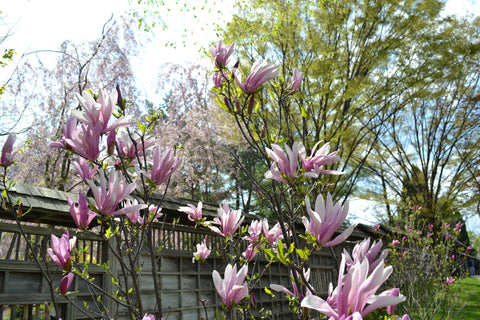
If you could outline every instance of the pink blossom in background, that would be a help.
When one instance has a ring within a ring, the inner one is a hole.
[[[67,197],[67,202],[70,207],[69,211],[77,227],[81,230],[87,229],[92,220],[95,218],[96,214],[95,212],[91,211],[89,207],[85,196],[81,193],[79,193],[78,202],[78,206],[77,208],[76,203]]]
[[[52,261],[65,271],[70,271],[72,266],[71,255],[71,251],[74,247],[77,239],[75,236],[71,239],[69,237],[69,233],[67,229],[63,235],[59,238],[52,234],[51,237],[51,242],[52,248],[48,248],[47,251]]]
[[[302,217],[306,232],[312,235],[316,239],[317,243],[323,247],[335,246],[346,240],[354,230],[355,225],[350,226],[333,240],[330,240],[334,234],[341,226],[343,224],[348,213],[348,201],[343,207],[338,203],[334,205],[332,198],[329,192],[325,203],[322,194],[318,195],[315,204],[315,211],[313,211],[310,205],[310,200],[307,195],[305,200],[308,217]]]
[[[221,229],[215,226],[209,226],[210,229],[216,233],[224,237],[231,237],[237,231],[244,219],[242,216],[241,210],[231,210],[227,202],[224,202],[222,206],[218,209],[218,213],[219,217],[214,218],[212,224],[220,225]]]
[[[200,201],[196,207],[194,205],[188,204],[188,206],[184,206],[177,209],[181,212],[187,213],[188,215],[188,219],[191,221],[196,222],[200,222],[202,218],[202,207],[203,205],[201,201]]]
[[[343,254],[339,271],[337,287],[334,291],[331,286],[326,300],[314,295],[307,296],[301,303],[301,306],[316,310],[325,315],[331,320],[349,319],[350,315],[359,312],[359,320],[377,309],[390,306],[395,305],[405,300],[405,297],[401,295],[397,297],[388,295],[384,293],[377,295],[374,294],[390,275],[394,269],[390,266],[386,267],[383,261],[375,268],[371,274],[368,273],[369,268],[369,264],[367,259],[352,266],[348,272],[344,275],[345,265],[345,257]]]
[[[377,224],[373,226],[372,229],[374,232],[378,232],[379,228],[380,230],[380,226],[381,225]]]
[[[225,271],[223,280],[219,274],[215,269],[212,274],[215,287],[217,292],[221,298],[225,306],[228,307],[240,302],[240,301],[248,296],[248,286],[245,280],[248,270],[248,266],[244,265],[237,273],[237,269],[236,265],[232,266],[231,264],[228,264]]]
[[[146,208],[147,204],[141,204],[133,205],[119,209],[117,208],[122,201],[131,194],[136,187],[136,183],[127,184],[121,172],[117,173],[114,169],[110,174],[108,181],[105,176],[104,171],[100,169],[99,173],[100,179],[100,186],[96,186],[92,180],[86,180],[91,189],[95,200],[95,206],[99,213],[105,216],[117,215],[131,213]]]
[[[456,222],[454,229],[457,234],[459,234],[461,231],[461,227],[462,229],[463,224],[462,222],[458,222],[457,224]]]
[[[182,162],[179,157],[175,156],[173,150],[169,149],[160,156],[160,147],[157,145],[154,150],[153,165],[150,173],[147,173],[146,176],[153,182],[157,185],[160,185],[167,181],[170,177],[176,170],[180,166]]]
[[[356,244],[352,251],[352,256],[344,248],[343,252],[346,261],[347,271],[354,265],[361,262],[366,258],[369,262],[369,273],[371,273],[382,260],[383,262],[388,255],[388,249],[382,250],[383,243],[381,239],[377,242],[374,240],[370,247],[371,238],[367,238],[360,243]]]
[[[0,166],[1,166],[5,168],[9,166],[9,165],[13,163],[15,156],[17,152],[13,150],[13,146],[16,140],[16,135],[14,134],[9,134],[8,137],[3,146],[0,161]]]
[[[391,246],[395,246],[401,243],[399,240],[396,239],[392,241]]]
[[[238,85],[242,90],[244,92],[248,94],[252,94],[261,86],[266,82],[278,76],[279,74],[278,70],[278,65],[274,65],[260,59],[253,64],[251,69],[250,74],[247,78],[243,84],[242,83],[240,71],[237,69],[233,69],[233,74]]]
[[[137,134],[133,134],[132,138],[123,130],[117,138],[117,142],[118,148],[120,155],[126,159],[131,161],[133,160],[137,161],[137,154],[141,159],[145,153],[143,152],[155,144],[155,140],[151,138],[144,138],[142,143],[142,138]]]
[[[448,278],[447,277],[446,285],[449,285],[455,281],[456,279],[451,276]]]
[[[305,148],[302,143],[299,146],[299,156],[301,160],[302,167],[305,171],[304,176],[308,177],[317,178],[321,174],[326,174],[339,175],[344,173],[336,170],[325,170],[322,168],[326,165],[332,164],[336,162],[342,161],[342,159],[337,156],[338,151],[330,152],[330,148],[329,143],[324,144],[320,149],[316,150],[316,149],[320,142],[317,142],[313,148],[310,156],[307,157]]]
[[[204,241],[201,243],[196,245],[197,251],[193,253],[194,257],[192,260],[193,263],[195,260],[199,260],[204,261],[207,259],[211,252],[211,249],[208,248],[208,241],[209,243],[208,235],[206,235]]]
[[[104,134],[120,127],[128,126],[132,124],[131,120],[132,116],[126,116],[115,120],[113,124],[108,125],[118,99],[118,95],[117,90],[112,90],[109,96],[104,90],[100,90],[96,102],[94,98],[88,91],[83,91],[82,95],[77,93],[76,95],[83,110],[72,110],[72,114],[81,122],[90,127],[95,127],[100,123],[100,133]]]
[[[229,45],[223,43],[222,39],[217,45],[216,47],[214,46],[211,47],[210,51],[215,64],[215,67],[220,68],[226,67],[230,60],[230,57],[233,52],[235,48],[235,42]]]
[[[147,217],[143,216],[140,214],[140,210],[138,210],[131,212],[125,214],[130,221],[135,224],[146,225],[151,221],[155,221],[163,215],[163,213],[161,213],[162,208],[158,208],[159,207],[152,205],[151,204],[148,208],[148,215]],[[129,207],[138,205],[138,201],[136,199],[130,200],[131,199],[126,199],[124,205],[124,207]],[[155,216],[153,218],[152,215],[155,212],[157,212]]]
[[[249,235],[244,237],[243,238],[243,239],[249,241],[251,245],[252,244],[256,244],[260,239],[263,229],[263,222],[259,220],[255,220],[250,223],[248,230]]]
[[[290,278],[293,290],[293,292],[284,286],[275,284],[270,284],[270,288],[275,291],[280,292],[282,292],[293,297],[297,297],[301,302],[306,295],[307,296],[314,294],[307,288],[306,290],[306,294],[304,295],[302,291],[299,290],[295,282],[292,271],[290,271]],[[310,277],[310,269],[305,270],[304,268],[303,271],[303,275],[308,284],[308,282]],[[297,278],[303,284],[303,280],[300,274],[296,271],[295,270]]]
[[[67,293],[70,286],[74,278],[74,273],[70,273],[68,274],[62,278],[59,284],[59,288],[60,294],[64,295]]]
[[[98,169],[98,167],[96,164],[92,169],[89,163],[83,157],[79,157],[78,160],[73,162],[73,165],[77,173],[85,183],[87,179],[92,180]]]
[[[287,184],[289,183],[284,176],[288,178],[296,178],[297,176],[298,160],[300,144],[298,142],[294,142],[291,149],[287,144],[285,146],[287,153],[285,153],[281,147],[275,144],[272,144],[272,149],[266,148],[267,153],[273,162],[270,168],[270,170],[265,173],[265,178],[270,179],[276,180]]]
[[[291,81],[289,85],[286,89],[292,92],[298,90],[302,82],[303,78],[303,74],[300,72],[299,72],[297,68],[294,68]]]

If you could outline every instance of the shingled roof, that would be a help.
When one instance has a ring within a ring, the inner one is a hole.
[[[58,225],[69,227],[76,227],[69,212],[70,207],[67,202],[67,198],[78,200],[78,194],[65,192],[56,190],[17,183],[13,188],[9,190],[9,194],[13,202],[17,202],[18,198],[23,205],[25,211],[31,208],[31,211],[22,218],[23,221]],[[190,204],[197,205],[197,202],[181,198],[177,198],[169,196],[164,196],[160,194],[153,194],[151,198],[152,203],[157,205],[161,203],[162,212],[167,214],[170,220],[175,218],[179,218],[182,224],[190,224],[185,214],[178,211],[178,208]],[[203,212],[205,216],[217,216],[217,206],[212,204],[203,204]],[[11,219],[5,210],[2,209],[2,218]],[[95,201],[90,197],[89,201],[92,205]]]

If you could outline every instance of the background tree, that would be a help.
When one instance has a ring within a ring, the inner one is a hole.
[[[241,65],[250,65],[254,56],[261,56],[269,61],[283,65],[282,74],[288,79],[297,65],[305,75],[300,93],[292,104],[282,104],[281,108],[271,109],[270,99],[276,99],[283,87],[272,90],[271,96],[263,96],[256,99],[260,104],[260,115],[255,121],[256,125],[265,125],[275,141],[292,141],[299,138],[310,149],[316,141],[323,140],[330,143],[333,151],[339,149],[339,154],[344,160],[338,169],[347,173],[341,177],[331,175],[325,184],[332,187],[334,198],[344,199],[355,192],[354,187],[362,175],[362,168],[384,130],[383,124],[398,110],[405,107],[412,96],[405,93],[409,83],[417,83],[420,87],[423,80],[410,65],[412,59],[408,54],[408,49],[417,46],[420,41],[424,41],[423,30],[439,27],[442,3],[438,1],[418,1],[405,3],[378,0],[373,2],[351,1],[328,1],[314,4],[309,1],[294,1],[274,0],[270,1],[247,1],[238,4],[238,12],[226,29],[224,35],[227,41],[235,41],[242,50],[240,54]],[[289,119],[284,123],[280,137],[276,128],[271,128],[268,119],[276,119],[280,112],[288,115]]]
[[[174,194],[192,199],[212,202],[216,203],[233,195],[241,179],[238,175],[239,171],[235,166],[231,153],[241,153],[244,147],[238,131],[228,114],[215,103],[210,92],[210,78],[206,70],[198,65],[181,66],[167,63],[159,75],[158,90],[162,94],[164,119],[156,128],[156,134],[165,146],[175,143],[183,159],[183,170],[172,178],[171,185]]]
[[[130,58],[142,48],[137,42],[136,29],[133,25],[134,20],[126,17],[120,21],[111,20],[106,23],[98,40],[84,43],[64,42],[58,50],[43,50],[26,54],[22,63],[8,85],[8,92],[0,102],[2,111],[16,114],[18,110],[26,109],[22,124],[23,128],[28,130],[25,136],[26,148],[17,158],[23,164],[17,168],[15,180],[19,182],[62,190],[70,190],[77,183],[72,174],[72,156],[63,150],[47,148],[48,142],[57,140],[63,135],[62,128],[72,109],[79,108],[75,94],[94,87],[113,89],[118,84],[124,95],[138,102],[140,95],[132,69]],[[41,54],[57,54],[56,64],[52,67],[43,63],[38,56]],[[142,104],[137,104],[127,109],[127,112],[141,113]]]
[[[428,37],[434,39],[436,43],[443,42],[442,48],[430,46],[427,41],[413,53],[415,58],[414,62],[418,70],[429,69],[430,76],[427,83],[420,87],[412,84],[408,92],[418,97],[409,101],[405,108],[399,110],[383,124],[384,134],[378,137],[379,142],[374,151],[375,157],[368,160],[366,168],[374,175],[372,182],[382,187],[374,191],[368,187],[385,205],[387,216],[390,222],[395,212],[389,204],[402,202],[406,203],[411,202],[422,207],[421,214],[428,222],[438,225],[443,221],[451,221],[460,218],[454,214],[460,210],[465,215],[474,210],[478,194],[465,186],[476,184],[475,172],[479,162],[478,119],[480,109],[478,101],[479,76],[476,64],[479,58],[478,27],[478,19],[470,22],[451,19],[442,24],[442,31],[438,34],[428,33]]]
[[[378,0],[366,2],[350,0],[322,2],[272,0],[268,1],[242,1],[237,4],[237,13],[224,31],[226,42],[236,42],[240,53],[240,66],[250,65],[257,55],[281,65],[286,84],[271,90],[270,95],[256,97],[260,115],[250,122],[250,126],[266,125],[272,141],[292,143],[296,139],[302,139],[307,148],[319,140],[330,142],[332,150],[339,150],[339,154],[344,160],[336,169],[346,172],[343,176],[327,176],[326,185],[331,187],[334,198],[344,200],[349,196],[365,195],[369,200],[380,199],[386,204],[386,213],[392,215],[398,198],[393,197],[391,185],[395,185],[397,195],[401,195],[405,183],[419,184],[423,178],[412,174],[418,159],[422,162],[418,168],[426,178],[422,186],[429,201],[430,215],[435,215],[441,206],[446,216],[452,207],[469,198],[460,185],[469,180],[467,170],[475,164],[476,138],[469,143],[467,137],[475,135],[476,99],[478,44],[478,19],[461,19],[441,15],[444,2],[433,0],[403,2]],[[299,67],[304,74],[304,80],[293,104],[280,104],[282,108],[271,108],[272,102],[287,85],[294,67]],[[268,119],[277,119],[283,113],[289,117],[280,129],[272,127]],[[402,153],[403,162],[410,162],[409,170],[398,160],[395,166],[388,164],[396,158],[398,151]],[[454,185],[447,192],[444,186],[440,187],[442,178]],[[408,147],[402,141],[413,141]],[[389,175],[399,175],[395,180]]]

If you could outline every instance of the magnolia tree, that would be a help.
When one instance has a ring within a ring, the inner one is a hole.
[[[278,127],[267,128],[261,123],[262,117],[256,114],[257,106],[268,83],[279,78],[279,66],[259,60],[252,66],[250,73],[244,81],[237,65],[231,63],[235,45],[226,45],[222,41],[210,51],[215,64],[214,89],[218,102],[235,120],[250,148],[260,156],[269,170],[261,177],[255,176],[252,171],[238,163],[255,186],[258,196],[266,200],[272,215],[278,222],[271,226],[267,220],[254,220],[246,227],[241,227],[244,217],[241,211],[233,209],[225,201],[220,205],[217,217],[212,220],[203,217],[201,204],[178,208],[193,222],[211,230],[225,241],[221,254],[226,260],[226,269],[212,272],[212,281],[223,303],[223,309],[217,313],[217,319],[248,318],[257,313],[252,289],[258,282],[262,274],[252,274],[250,266],[263,255],[269,262],[281,263],[290,270],[292,284],[288,287],[273,283],[264,289],[268,292],[275,291],[288,296],[293,317],[300,319],[311,319],[319,316],[310,310],[315,310],[331,319],[361,319],[379,309],[384,310],[390,319],[399,319],[394,313],[394,306],[406,299],[396,288],[376,293],[393,271],[391,266],[385,266],[386,252],[381,250],[382,244],[365,242],[357,245],[351,254],[345,252],[342,256],[336,286],[331,285],[327,299],[320,298],[310,280],[309,258],[314,251],[340,244],[350,236],[354,226],[339,231],[348,213],[348,204],[335,203],[329,193],[320,194],[326,187],[317,183],[322,175],[341,175],[333,166],[341,160],[335,151],[331,152],[328,143],[317,142],[314,146],[306,146],[300,141],[294,141],[289,129],[288,114],[278,120]],[[86,264],[75,263],[76,240],[67,230],[60,238],[52,235],[48,257],[36,258],[39,267],[50,286],[52,301],[57,305],[59,295],[72,302],[68,293],[73,280],[83,281],[98,295],[96,311],[75,306],[89,318],[114,319],[118,315],[101,303],[103,299],[108,299],[126,310],[130,319],[159,319],[163,317],[156,256],[162,245],[153,240],[153,222],[167,218],[161,212],[161,204],[152,205],[151,197],[154,191],[167,189],[171,177],[183,162],[177,149],[158,144],[159,138],[152,134],[152,127],[163,116],[153,111],[144,119],[135,123],[126,113],[126,104],[118,88],[110,93],[100,90],[97,95],[87,92],[77,95],[81,108],[72,112],[63,129],[63,136],[57,141],[52,141],[48,147],[64,149],[77,157],[74,167],[93,198],[90,204],[84,193],[79,193],[78,199],[68,199],[71,214],[79,232],[92,232],[103,238],[120,266],[121,278],[110,270],[108,263],[101,265],[112,278],[116,292],[109,292],[93,283]],[[13,185],[7,181],[7,170],[14,160],[14,136],[10,136],[3,147],[0,165],[4,168],[3,177],[4,195],[12,216],[21,227],[21,209],[11,202],[8,191]],[[280,108],[301,88],[302,74],[296,69],[288,82],[273,83],[272,89]],[[156,306],[145,305],[141,292],[139,276],[147,271],[151,272],[156,296]],[[52,260],[63,273],[58,289],[42,262]],[[204,261],[211,253],[208,236],[198,246],[192,261]],[[151,261],[151,270],[142,270],[141,251],[148,250]],[[99,227],[90,228],[94,219]],[[267,318],[274,311],[261,313]]]

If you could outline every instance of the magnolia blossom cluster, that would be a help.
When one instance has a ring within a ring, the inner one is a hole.
[[[50,142],[49,146],[55,148],[61,148],[75,151],[80,157],[73,165],[80,178],[90,187],[95,201],[95,212],[90,209],[84,195],[80,193],[78,199],[78,206],[73,200],[68,199],[71,214],[77,227],[82,230],[87,229],[90,223],[98,213],[106,217],[125,214],[133,222],[143,224],[154,219],[145,219],[138,211],[147,208],[147,204],[139,204],[134,200],[127,199],[136,187],[135,183],[126,184],[126,179],[120,171],[111,170],[107,181],[105,172],[96,164],[101,153],[107,149],[109,155],[113,155],[114,146],[117,145],[118,157],[115,164],[135,165],[146,156],[146,150],[154,146],[154,140],[150,138],[143,138],[137,134],[130,135],[123,131],[117,138],[117,129],[131,125],[130,116],[126,116],[116,119],[111,123],[113,112],[119,98],[119,92],[118,88],[107,94],[104,90],[100,90],[97,100],[87,90],[77,97],[83,109],[72,111],[72,116],[67,120],[63,130],[63,137],[58,142]],[[162,153],[160,146],[156,145],[153,151],[153,158],[146,161],[152,167],[147,171],[142,171],[145,177],[155,185],[160,185],[166,182],[181,164],[180,158],[170,149]],[[103,135],[107,135],[107,146],[102,146]],[[7,154],[11,154],[11,147],[9,143],[5,148]],[[98,172],[100,186],[93,181]],[[88,161],[94,164],[93,168]]]
[[[338,276],[337,286],[334,290],[332,284],[330,284],[328,296],[325,300],[315,295],[309,295],[304,298],[301,303],[302,307],[316,310],[328,317],[329,320],[351,320],[362,319],[374,311],[380,308],[389,307],[389,312],[393,314],[395,305],[404,301],[405,297],[401,295],[398,289],[392,289],[384,291],[377,295],[375,294],[385,281],[389,277],[393,270],[392,266],[385,266],[384,259],[379,259],[375,268],[371,268],[369,260],[375,258],[375,252],[379,252],[378,243],[374,243],[369,249],[367,242],[363,242],[355,247],[352,253],[353,258],[343,253]],[[401,320],[409,320],[408,315],[404,315]],[[347,267],[347,259],[351,265]]]
[[[75,236],[71,239],[70,239],[68,230],[66,230],[60,239],[52,234],[51,239],[52,248],[48,248],[47,251],[49,255],[53,262],[63,270],[69,273],[61,279],[59,286],[59,290],[62,295],[66,294],[74,278],[74,273],[70,272],[72,268],[71,252],[75,246],[76,240]]]
[[[271,64],[258,58],[252,66],[249,74],[243,83],[241,73],[238,69],[238,61],[234,66],[232,70],[232,74],[239,88],[248,95],[252,95],[249,104],[249,110],[251,110],[254,101],[253,94],[265,83],[279,76],[279,65]],[[213,46],[210,50],[215,66],[217,70],[214,74],[213,79],[215,88],[220,88],[227,77],[224,70],[230,62],[235,48],[235,43],[228,45],[221,41],[215,46]],[[291,93],[299,89],[303,79],[303,74],[295,67],[289,85],[284,87],[287,91]]]
[[[301,175],[312,178],[318,178],[320,174],[329,174],[338,175],[344,173],[336,170],[330,170],[324,169],[324,166],[343,160],[337,156],[338,151],[330,152],[330,148],[329,143],[324,144],[320,149],[316,150],[320,142],[316,143],[309,157],[305,148],[301,142],[294,142],[291,148],[285,144],[286,153],[278,144],[272,144],[272,149],[266,147],[266,151],[273,163],[270,168],[265,174],[266,178],[279,181],[286,184],[289,184]],[[299,159],[303,167],[299,171]]]

